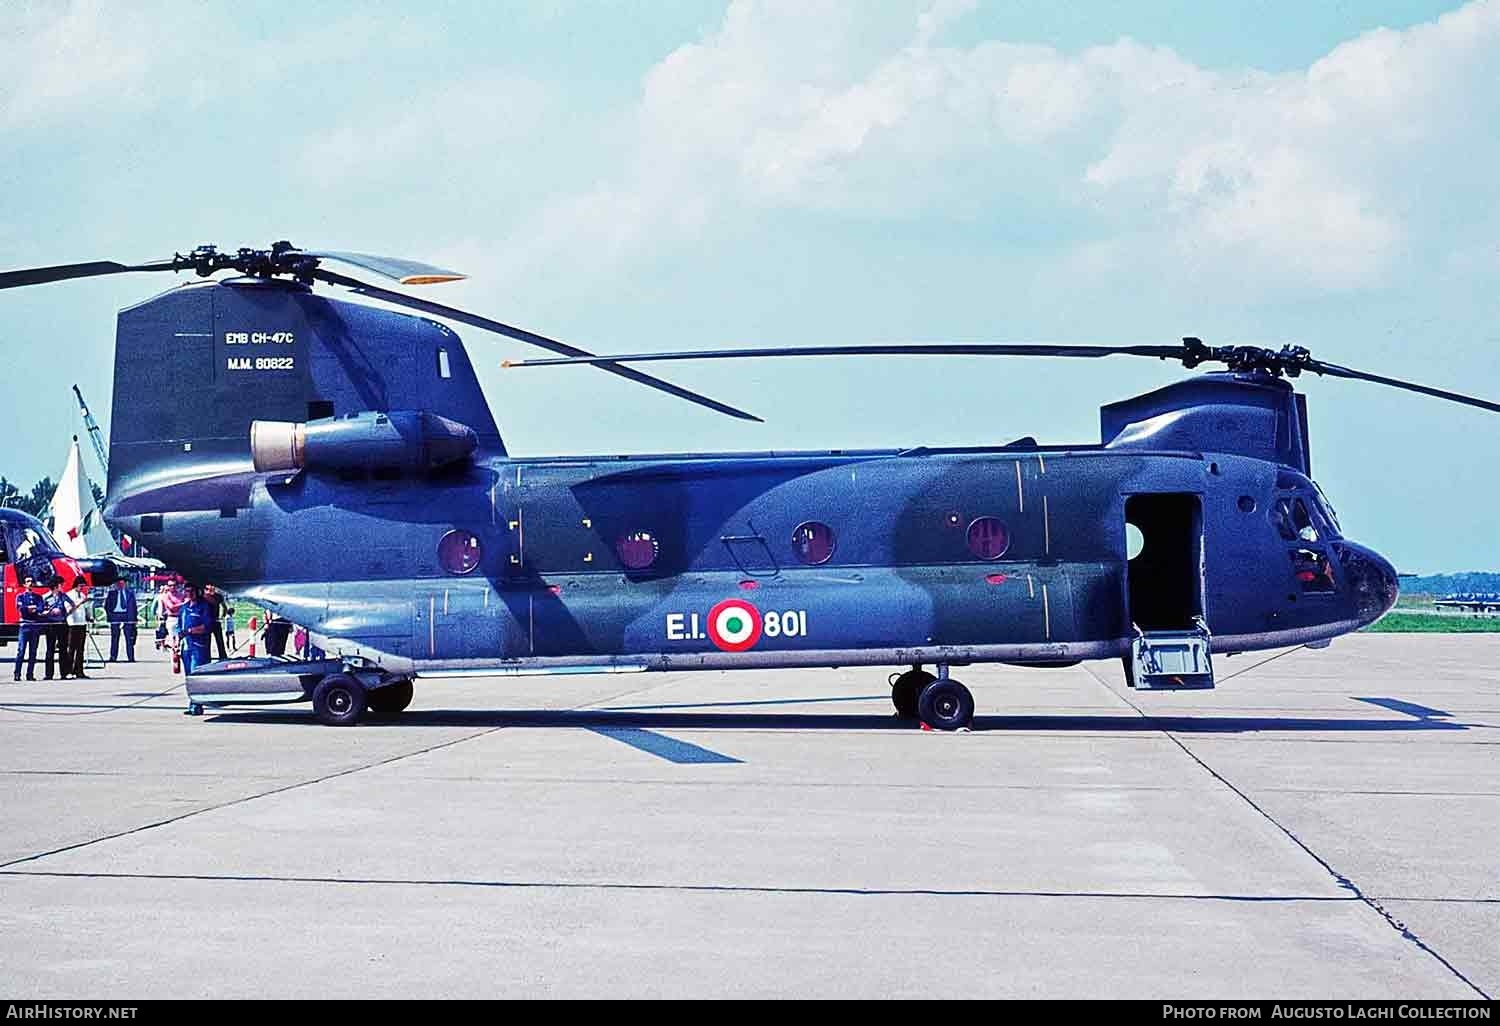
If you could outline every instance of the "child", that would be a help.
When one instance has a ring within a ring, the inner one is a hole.
[[[222,610],[222,621],[225,637],[227,652],[232,655],[237,647],[236,634],[235,609],[226,603]]]

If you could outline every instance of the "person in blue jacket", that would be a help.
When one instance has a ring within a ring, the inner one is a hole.
[[[27,660],[26,680],[35,681],[34,674],[38,643],[46,630],[47,622],[43,616],[43,598],[34,591],[35,579],[29,576],[24,579],[24,590],[18,595],[16,602],[20,620],[18,642],[14,670],[14,681],[20,682],[23,657]]]
[[[117,661],[120,638],[124,635],[127,662],[134,662],[134,648],[137,635],[138,607],[136,594],[122,577],[114,582],[114,586],[107,594],[104,605],[110,629],[110,662]]]
[[[211,653],[210,649],[215,613],[211,605],[204,597],[201,585],[192,585],[189,589],[190,599],[179,610],[179,630],[181,658],[184,675],[191,675],[196,668],[210,661]],[[186,714],[201,715],[202,706],[192,701],[190,694]]]
[[[69,679],[70,673],[68,618],[76,603],[62,589],[63,579],[54,575],[49,582],[49,590],[42,598],[42,618],[46,626],[44,637],[46,641],[46,662],[45,679],[52,680],[55,662],[61,679]]]

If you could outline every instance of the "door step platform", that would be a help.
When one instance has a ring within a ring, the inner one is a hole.
[[[1211,639],[1207,627],[1200,622],[1196,629],[1189,631],[1139,631],[1131,646],[1129,684],[1137,690],[1195,690],[1212,689],[1215,685],[1210,653]]]

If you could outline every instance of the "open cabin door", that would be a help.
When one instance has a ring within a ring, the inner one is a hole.
[[[1135,630],[1131,654],[1126,658],[1127,682],[1137,688],[1212,688],[1213,680],[1209,649],[1210,641],[1203,598],[1203,516],[1200,496],[1192,493],[1152,493],[1126,496],[1125,512],[1130,548],[1127,569],[1127,615]]]

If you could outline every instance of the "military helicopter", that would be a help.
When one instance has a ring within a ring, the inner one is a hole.
[[[1343,536],[1333,509],[1311,477],[1306,401],[1290,382],[1305,373],[1373,382],[1499,412],[1495,403],[1314,360],[1306,349],[1181,344],[1120,346],[1013,344],[835,346],[599,355],[508,324],[350,277],[325,265],[338,262],[405,285],[444,283],[463,275],[414,261],[276,244],[265,250],[204,247],[148,264],[94,262],[0,273],[0,289],[106,274],[189,270],[202,277],[118,313],[106,518],[176,568],[306,627],[325,660],[233,660],[204,666],[187,681],[195,705],[310,700],[319,720],[340,726],[407,708],[416,682],[456,677],[867,665],[889,667],[896,714],[948,731],[971,725],[975,700],[951,668],[988,662],[1049,666],[1121,658],[1134,687],[1211,687],[1212,656],[1324,642],[1377,620],[1397,599],[1397,576],[1385,558]],[[1223,367],[1102,407],[1099,443],[1043,446],[1031,438],[970,447],[529,458],[508,453],[460,337],[438,317],[549,350],[555,356],[510,366],[590,365],[730,416],[756,421],[752,414],[650,375],[634,365],[685,360],[891,355],[1092,358],[1131,356]],[[314,286],[333,285],[412,314],[320,294]]]

